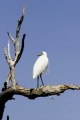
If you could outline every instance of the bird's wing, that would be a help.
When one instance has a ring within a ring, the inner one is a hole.
[[[33,78],[36,78],[37,77],[47,69],[48,65],[48,58],[42,57],[42,56],[38,58],[34,65],[33,70]]]

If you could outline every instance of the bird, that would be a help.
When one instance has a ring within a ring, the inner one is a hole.
[[[39,56],[35,63],[33,67],[33,79],[36,79],[37,77],[37,89],[39,86],[39,77],[41,80],[43,86],[44,84],[44,83],[42,79],[42,75],[45,71],[46,72],[47,69],[49,64],[49,58],[48,60],[47,53],[45,51],[41,52],[38,56]]]

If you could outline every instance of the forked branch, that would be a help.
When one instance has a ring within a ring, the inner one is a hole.
[[[19,20],[18,21],[18,25],[16,31],[16,38],[14,39],[12,35],[8,32],[7,33],[12,42],[14,46],[15,54],[14,55],[14,59],[11,58],[10,51],[10,43],[8,40],[8,51],[5,46],[4,48],[4,54],[10,69],[10,71],[6,80],[6,81],[5,85],[3,89],[5,89],[9,87],[9,83],[10,79],[12,82],[12,86],[15,87],[16,83],[15,78],[15,67],[18,62],[20,59],[22,55],[24,48],[24,42],[26,34],[23,35],[21,49],[20,48],[20,34],[19,36],[21,27],[24,17],[26,8],[25,4],[22,11],[22,14]]]

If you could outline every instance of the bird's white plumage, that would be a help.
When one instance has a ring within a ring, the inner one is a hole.
[[[47,55],[47,54],[44,50],[39,56],[39,57],[36,61],[33,67],[33,79],[37,78],[39,75],[46,71],[47,67],[48,67],[49,61]]]

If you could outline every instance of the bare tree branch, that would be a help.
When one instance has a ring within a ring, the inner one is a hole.
[[[9,37],[13,43],[14,44],[15,44],[15,40],[9,32],[7,32],[7,33]]]
[[[5,106],[5,103],[9,100],[14,100],[13,95],[20,95],[28,98],[29,99],[34,99],[40,97],[48,97],[52,95],[59,95],[57,96],[61,95],[61,93],[65,92],[67,90],[80,90],[80,86],[73,84],[65,85],[61,84],[63,85],[53,85],[49,86],[51,85],[41,86],[38,88],[33,88],[31,89],[27,88],[17,85],[14,87],[12,87],[12,86],[8,88],[0,93],[0,120],[2,119],[3,114]]]
[[[10,69],[10,73],[8,75],[6,82],[5,81],[3,90],[9,87],[9,82],[11,79],[13,88],[16,84],[15,77],[15,67],[16,65],[20,59],[22,55],[24,48],[24,41],[26,34],[23,35],[21,49],[20,51],[20,36],[19,35],[22,23],[24,18],[26,8],[25,4],[22,11],[22,14],[19,20],[18,21],[18,25],[16,31],[16,38],[15,40],[9,32],[7,32],[9,37],[11,40],[14,46],[15,52],[14,59],[11,59],[10,50],[10,43],[8,40],[8,54],[6,49],[4,46],[4,54]]]
[[[8,83],[11,78],[11,73],[9,73],[6,81]],[[10,70],[10,72],[11,72],[11,71]],[[7,86],[7,88],[8,88],[8,87]]]
[[[17,64],[21,57],[24,49],[24,42],[26,35],[27,34],[24,34],[22,40],[22,44],[20,52],[19,52],[17,57],[15,57],[15,61],[14,59],[15,62],[15,66]]]
[[[18,26],[16,32],[16,38],[20,37],[19,36],[19,32],[20,32],[21,25],[23,21],[26,9],[26,5],[24,5],[22,12],[22,16],[21,17],[18,21]]]
[[[18,21],[18,25],[16,31],[16,40],[14,45],[15,51],[15,53],[14,64],[15,62],[14,66],[17,64],[20,59],[24,49],[24,41],[26,34],[23,35],[22,42],[21,51],[19,47],[20,47],[20,38],[19,34],[21,27],[24,17],[26,9],[26,5],[24,5],[22,12],[22,16],[21,17]]]
[[[14,94],[14,90],[17,89],[14,87],[16,87],[15,72],[15,67],[18,62],[20,59],[22,55],[24,48],[24,42],[26,34],[23,35],[21,49],[20,51],[20,36],[19,35],[22,23],[24,18],[26,7],[27,6],[24,6],[22,11],[22,15],[20,19],[18,21],[18,25],[16,31],[16,38],[15,40],[9,32],[7,32],[9,37],[11,40],[14,46],[15,52],[14,59],[11,59],[10,50],[10,43],[8,40],[8,46],[7,50],[5,46],[4,49],[4,54],[10,69],[10,71],[7,78],[5,84],[4,82],[4,87],[2,89],[2,93],[0,95],[0,120],[2,120],[4,110],[5,106],[5,103],[9,100],[14,99],[12,98]],[[9,87],[9,82],[11,79],[12,83],[11,87]],[[10,88],[11,90],[13,92],[10,92]]]
[[[4,54],[7,61],[9,60],[7,60],[8,58],[7,51],[5,45],[4,47]]]
[[[8,55],[9,59],[11,59],[10,50],[10,41],[8,41]]]
[[[31,89],[22,87],[23,86],[16,85],[15,88],[11,87],[5,90],[1,93],[0,94],[0,98],[3,96],[7,96],[8,98],[9,94],[16,95],[21,95],[26,97],[30,99],[34,99],[38,97],[44,97],[52,95],[59,95],[65,91],[68,90],[80,90],[80,86],[73,84],[65,85],[61,84],[63,85],[53,85],[49,86],[51,85],[41,86],[40,87]]]
[[[7,116],[7,120],[9,120],[9,116]]]

